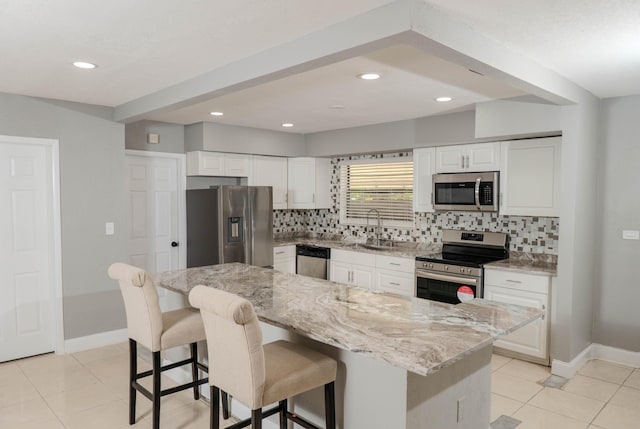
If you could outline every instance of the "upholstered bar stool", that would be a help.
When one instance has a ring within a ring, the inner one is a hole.
[[[262,332],[252,304],[245,299],[227,292],[204,286],[196,286],[189,294],[190,305],[200,309],[204,323],[210,360],[211,415],[210,428],[219,429],[219,400],[220,388],[252,409],[251,418],[227,427],[230,429],[238,429],[252,424],[252,429],[262,429],[262,418],[278,413],[280,417],[280,429],[286,429],[288,420],[310,429],[319,429],[313,423],[287,410],[288,398],[321,386],[325,388],[325,409],[326,425],[328,429],[335,429],[335,404],[334,385],[338,363],[333,359],[306,347],[285,341],[276,341],[262,346]],[[263,412],[262,407],[277,402],[277,406]]]
[[[109,277],[118,281],[125,305],[129,340],[130,367],[129,388],[129,425],[135,424],[136,404],[136,390],[153,402],[153,429],[159,429],[161,397],[166,395],[193,388],[194,399],[199,400],[199,385],[207,383],[208,378],[198,379],[198,369],[208,372],[208,368],[197,361],[197,342],[206,339],[202,319],[198,311],[192,308],[187,308],[161,313],[157,292],[150,276],[142,269],[122,263],[113,263],[108,270]],[[185,384],[161,391],[161,372],[188,364],[191,365],[193,381]],[[189,344],[192,357],[166,366],[161,366],[161,351]],[[152,352],[152,370],[138,373],[137,366],[137,344],[140,344]],[[139,384],[137,380],[152,375],[153,387],[151,392]],[[228,417],[227,395],[223,392],[223,413]]]

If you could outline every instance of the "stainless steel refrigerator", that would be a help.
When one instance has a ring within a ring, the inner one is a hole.
[[[268,186],[220,186],[207,189],[186,190],[187,214],[187,267],[193,267],[234,262],[242,262],[247,264],[268,267],[273,266],[273,233],[272,188]]]

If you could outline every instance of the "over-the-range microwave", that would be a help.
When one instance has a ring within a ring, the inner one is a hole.
[[[493,172],[461,173],[445,173],[433,175],[433,201],[435,210],[458,211],[472,211],[497,212],[499,208],[499,172],[495,171]]]

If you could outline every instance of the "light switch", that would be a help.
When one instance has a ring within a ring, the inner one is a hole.
[[[105,234],[108,235],[114,235],[115,230],[114,227],[114,223],[112,222],[108,222],[106,223],[105,224]]]
[[[640,231],[636,230],[623,230],[622,234],[622,238],[626,240],[639,240],[640,238]]]

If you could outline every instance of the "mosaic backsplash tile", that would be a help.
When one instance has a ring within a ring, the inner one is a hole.
[[[451,212],[415,213],[413,227],[383,227],[381,237],[386,240],[418,242],[428,244],[441,244],[442,233],[443,229],[460,229],[509,233],[510,237],[510,251],[558,255],[559,218],[546,217],[500,216],[496,213]],[[274,210],[274,233],[293,232],[308,232],[338,234],[355,239],[369,237],[373,237],[373,226],[366,232],[366,226],[341,224],[338,211],[339,191],[339,162],[346,159],[380,158],[409,156],[408,151],[391,154],[363,155],[336,158],[332,160],[333,172],[331,180],[332,208],[311,210]]]

